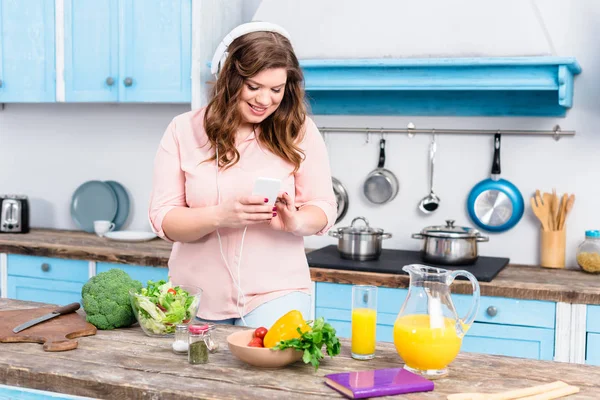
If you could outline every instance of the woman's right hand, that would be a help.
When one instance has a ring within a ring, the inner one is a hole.
[[[260,196],[244,196],[236,199],[224,202],[218,206],[218,227],[235,228],[255,224],[267,222],[271,220],[275,215],[273,207],[265,204],[270,200]]]

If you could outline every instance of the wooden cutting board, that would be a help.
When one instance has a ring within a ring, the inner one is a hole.
[[[71,350],[77,348],[78,342],[74,338],[85,336],[95,335],[97,330],[95,326],[85,321],[84,317],[74,312],[56,317],[26,329],[18,333],[14,333],[12,329],[21,324],[37,317],[50,313],[59,307],[50,307],[26,309],[0,312],[0,342],[6,343],[25,342],[43,343],[43,350],[53,352]]]

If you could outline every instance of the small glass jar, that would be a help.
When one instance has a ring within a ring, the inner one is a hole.
[[[204,364],[208,362],[208,354],[216,352],[218,348],[218,344],[213,341],[210,332],[215,326],[206,324],[204,325],[190,325],[188,329],[189,332],[188,337],[189,348],[188,349],[188,361],[192,364]]]
[[[172,344],[172,349],[175,354],[188,354],[188,326],[185,324],[179,324],[181,325],[176,325],[174,342]]]
[[[578,246],[576,255],[578,264],[584,271],[592,273],[600,273],[600,230],[589,230],[585,232],[585,240]]]

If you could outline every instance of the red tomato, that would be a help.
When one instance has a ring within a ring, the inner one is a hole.
[[[250,347],[264,347],[263,345],[263,341],[261,338],[255,337],[248,343],[249,348]]]
[[[264,327],[260,327],[256,329],[253,334],[254,337],[264,339],[264,338],[268,331],[267,328]]]
[[[171,287],[167,292],[172,294],[175,295],[178,293],[173,289]]]

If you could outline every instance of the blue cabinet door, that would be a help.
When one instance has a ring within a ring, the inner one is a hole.
[[[186,103],[191,101],[191,0],[120,0],[120,8],[121,26],[123,30],[120,34],[120,63],[119,98],[121,102]]]
[[[81,301],[81,289],[89,277],[88,261],[9,254],[7,258],[7,297],[22,300],[56,304],[65,304]]]
[[[150,280],[157,281],[162,279],[166,281],[168,278],[168,268],[145,266],[130,265],[106,263],[99,263],[96,264],[96,273],[105,272],[113,268],[118,268],[123,270],[129,274],[131,278],[140,281],[145,288],[147,285],[147,281]]]
[[[469,330],[463,340],[461,351],[479,353],[517,357],[542,360],[553,360],[554,354],[554,344],[555,334],[553,329],[518,326],[478,323],[474,323]]]
[[[586,360],[586,364],[595,365],[600,366],[600,334],[596,333],[588,332],[587,335]]]
[[[28,0],[26,3],[20,0],[0,0],[0,102],[52,102],[56,100],[55,89],[56,85],[55,72],[55,27],[54,0]]]
[[[81,290],[84,283],[80,282],[60,281],[50,281],[43,279],[23,277],[17,276],[18,277],[8,276],[8,298],[26,301],[32,301],[53,304],[64,305],[75,302],[81,302]]]
[[[118,18],[119,14],[118,0],[64,0],[65,47],[64,54],[65,102],[118,102],[119,34]]]

